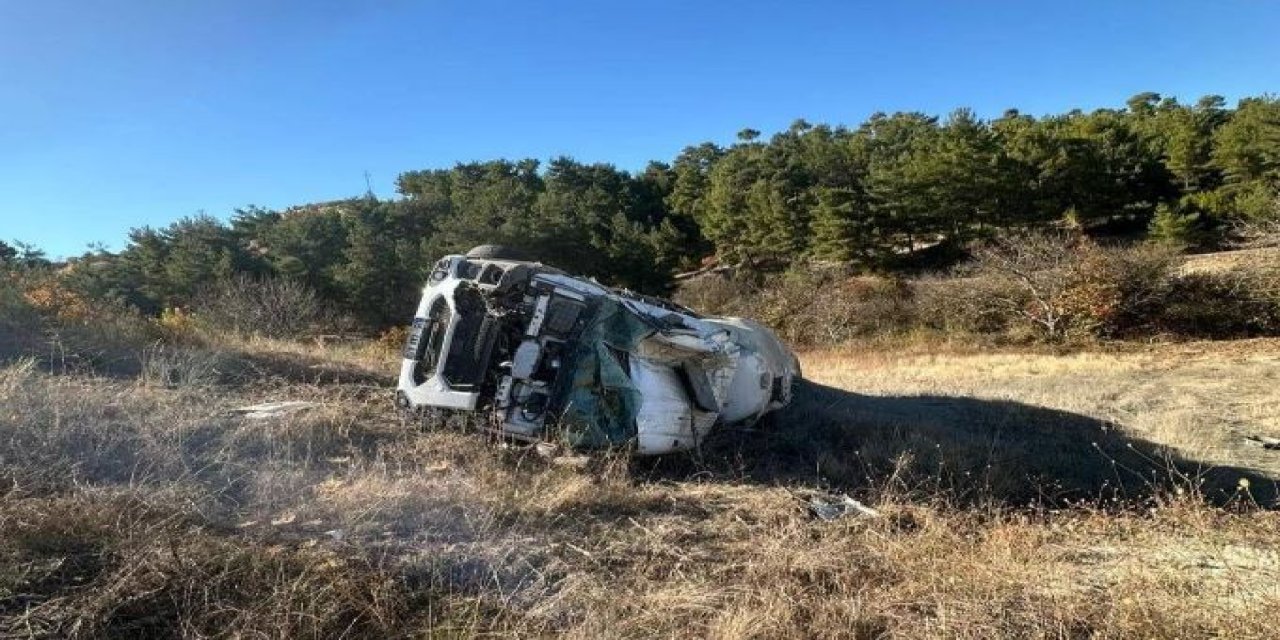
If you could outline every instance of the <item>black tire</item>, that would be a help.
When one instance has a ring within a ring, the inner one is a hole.
[[[514,260],[521,261],[530,259],[519,250],[501,245],[487,244],[477,246],[469,250],[465,255],[467,258],[501,260]]]

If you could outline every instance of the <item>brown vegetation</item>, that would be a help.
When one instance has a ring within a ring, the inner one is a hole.
[[[973,260],[950,272],[908,279],[870,276],[849,277],[833,269],[794,270],[773,277],[713,274],[684,283],[676,298],[684,304],[707,312],[762,318],[794,346],[833,346],[857,340],[906,337],[957,340],[987,344],[1085,344],[1118,339],[1182,339],[1231,338],[1280,335],[1280,253],[1268,248],[1246,262],[1195,257],[1185,261],[1172,250],[1155,244],[1105,248],[1081,237],[1065,234],[1023,233],[1001,236],[974,248]]]
[[[0,634],[18,637],[470,637],[488,635],[595,637],[1271,637],[1270,614],[1280,601],[1280,520],[1272,509],[1280,463],[1270,451],[1242,448],[1240,435],[1280,435],[1274,416],[1280,349],[1275,342],[1169,345],[1060,356],[1006,347],[1003,352],[905,355],[869,346],[805,354],[806,383],[795,409],[756,429],[721,432],[696,458],[597,457],[583,470],[554,466],[533,453],[441,426],[424,431],[394,414],[388,396],[395,347],[307,346],[286,341],[206,336],[198,340],[134,343],[136,368],[89,359],[76,368],[50,357],[9,359],[0,373]],[[883,514],[821,523],[809,516],[804,499],[814,491],[848,492]],[[235,407],[281,398],[314,401],[317,407],[260,421],[230,412]]]

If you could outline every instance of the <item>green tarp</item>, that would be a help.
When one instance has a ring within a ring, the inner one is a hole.
[[[625,360],[641,341],[655,332],[654,327],[644,318],[631,311],[620,302],[607,298],[595,300],[593,313],[573,346],[561,378],[562,387],[559,391],[564,399],[558,421],[567,444],[576,447],[601,447],[626,443],[636,437],[636,418],[642,398],[640,391],[632,384]]]

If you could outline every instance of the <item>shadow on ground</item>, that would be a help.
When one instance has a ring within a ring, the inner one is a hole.
[[[1254,470],[1210,465],[1183,457],[1170,449],[1132,436],[1121,426],[1078,414],[1009,401],[943,396],[867,396],[803,380],[790,407],[751,429],[723,429],[707,439],[700,459],[674,457],[638,460],[634,470],[643,477],[661,479],[704,477],[779,485],[809,485],[853,492],[883,490],[947,496],[964,503],[991,501],[1011,506],[1060,505],[1077,501],[1134,503],[1157,494],[1198,488],[1210,501],[1277,507],[1277,480]]]

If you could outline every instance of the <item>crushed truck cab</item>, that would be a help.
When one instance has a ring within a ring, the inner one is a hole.
[[[490,428],[516,439],[556,441],[575,448],[633,447],[637,453],[653,455],[691,449],[717,425],[750,423],[788,404],[799,370],[796,358],[769,329],[747,319],[702,316],[669,301],[613,289],[539,263],[513,259],[502,249],[484,246],[464,255],[449,255],[434,265],[405,344],[397,392],[397,404],[410,412],[431,408],[486,413]]]

